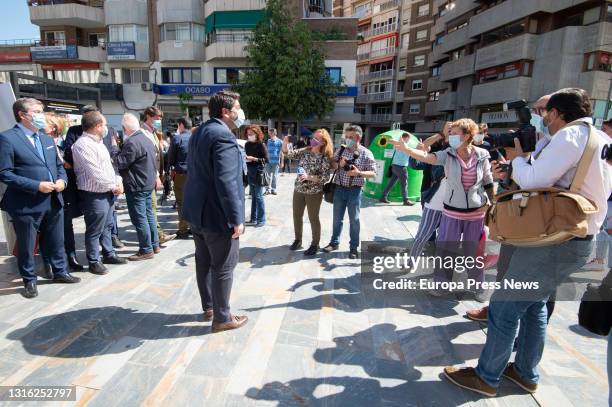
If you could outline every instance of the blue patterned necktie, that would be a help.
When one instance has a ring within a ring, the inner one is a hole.
[[[43,147],[39,136],[38,133],[34,133],[32,136],[34,140],[35,147],[40,158],[46,163],[46,159],[45,159]],[[48,172],[49,176],[49,181],[53,181],[53,177],[50,171]]]

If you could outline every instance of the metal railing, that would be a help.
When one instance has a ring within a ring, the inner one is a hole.
[[[397,31],[398,27],[398,26],[398,23],[388,24],[387,25],[368,30],[359,34],[362,35],[364,39],[365,38],[376,36],[388,33]]]
[[[0,40],[0,47],[10,47],[29,46],[33,46],[38,42],[41,40],[37,39],[13,39],[11,40]]]
[[[365,81],[379,79],[390,77],[393,77],[395,70],[393,69],[387,69],[387,70],[372,72],[368,73],[364,75],[359,75],[358,80],[361,81]]]
[[[213,43],[220,42],[246,42],[253,38],[254,33],[249,33],[232,34],[228,33],[218,33],[220,34],[215,33],[211,34],[207,39],[206,44],[209,45]]]
[[[58,40],[33,40],[32,46],[41,47],[52,46],[75,45],[85,47],[99,47],[106,50],[106,42],[101,40],[95,41],[87,39],[79,41],[73,38],[68,39]]]
[[[399,0],[391,0],[387,2],[380,5],[380,12],[386,11],[388,10],[396,7],[399,6]]]
[[[362,119],[364,122],[377,123],[393,123],[401,120],[401,114],[383,113],[379,113],[375,114],[370,114],[362,115]]]
[[[101,105],[101,90],[95,87],[79,85],[13,72],[9,72],[10,80],[14,90],[16,97],[31,97],[48,101],[75,103],[73,102],[88,102],[93,100],[99,108]]]
[[[104,7],[104,0],[28,0],[27,2],[28,6],[32,7],[41,6],[59,5],[68,4],[78,4],[91,7],[102,8]]]
[[[357,55],[357,59],[358,61],[362,61],[365,60],[370,59],[370,53],[362,53],[364,54],[359,54]]]
[[[391,47],[387,48],[378,50],[374,50],[370,52],[370,59],[372,59],[385,56],[395,55],[397,52],[397,48],[395,47]]]
[[[392,91],[381,92],[364,94],[359,94],[356,98],[356,102],[361,103],[368,102],[372,102],[388,100],[393,100],[393,96],[394,92]]]

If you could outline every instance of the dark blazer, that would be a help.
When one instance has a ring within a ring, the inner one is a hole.
[[[63,206],[62,194],[55,193],[45,194],[38,191],[40,181],[47,181],[50,173],[54,182],[61,178],[67,183],[66,173],[52,138],[44,134],[39,133],[45,157],[45,162],[40,158],[36,149],[21,129],[17,126],[0,134],[0,181],[8,186],[0,204],[0,208],[12,215],[27,215],[41,213],[51,208],[51,200],[55,199]]]
[[[143,132],[139,130],[125,140],[122,151],[114,154],[114,160],[116,164],[123,181],[123,185],[126,192],[132,192],[151,191],[155,189],[157,177],[156,160],[156,149],[154,145],[148,137]]]
[[[177,173],[183,174],[187,173],[187,160],[189,141],[191,137],[191,131],[187,131],[180,134],[173,136],[168,152],[167,159],[167,163],[168,167],[173,167]]]
[[[233,227],[244,223],[245,200],[243,182],[243,162],[239,147],[233,134],[226,126],[215,119],[211,119],[198,128],[197,132],[190,139],[187,164],[189,169],[184,192],[183,215],[188,223],[205,231],[218,233],[229,232]]]

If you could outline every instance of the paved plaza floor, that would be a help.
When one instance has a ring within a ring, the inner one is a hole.
[[[77,402],[39,402],[34,405],[149,406],[442,406],[603,406],[607,405],[606,340],[589,334],[577,325],[578,302],[559,302],[548,329],[546,350],[540,366],[541,380],[539,392],[529,396],[507,380],[502,380],[498,398],[484,399],[450,384],[439,376],[444,365],[475,365],[486,337],[486,325],[464,319],[465,311],[480,305],[472,301],[436,300],[421,293],[383,301],[362,295],[359,261],[348,259],[348,221],[344,229],[339,252],[306,259],[302,253],[287,250],[293,239],[291,199],[293,175],[281,176],[278,196],[266,196],[267,226],[249,229],[241,239],[240,262],[235,272],[231,304],[233,313],[249,315],[249,323],[242,329],[211,335],[210,324],[203,322],[194,269],[194,245],[192,240],[172,241],[154,260],[110,267],[111,272],[104,276],[76,272],[83,280],[79,285],[53,285],[39,279],[39,296],[29,301],[21,296],[14,258],[0,257],[0,386],[25,385],[76,386]],[[383,205],[364,198],[361,214],[361,240],[411,239],[420,219],[420,206]],[[120,214],[121,237],[128,243],[121,256],[136,251],[136,236],[125,209]],[[322,245],[327,245],[331,231],[332,206],[324,202],[320,212],[323,226]],[[176,230],[176,217],[170,203],[159,218],[166,230]],[[82,218],[76,224],[79,256],[84,262]],[[309,244],[310,230],[306,219],[304,242]],[[12,407],[21,403],[5,402]]]

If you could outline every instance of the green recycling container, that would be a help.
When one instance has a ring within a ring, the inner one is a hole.
[[[369,148],[372,153],[377,164],[377,174],[376,178],[367,180],[364,189],[364,195],[369,198],[378,199],[382,198],[383,192],[389,181],[386,173],[391,164],[394,149],[393,145],[388,142],[390,139],[395,140],[399,140],[404,132],[403,130],[391,130],[384,133],[377,135],[370,144]],[[421,171],[408,168],[408,198],[412,201],[420,201],[420,192],[423,175]],[[388,198],[391,202],[402,202],[401,188],[399,180],[389,193]],[[408,142],[408,146],[412,147],[416,147],[419,141],[415,136],[411,136]]]

